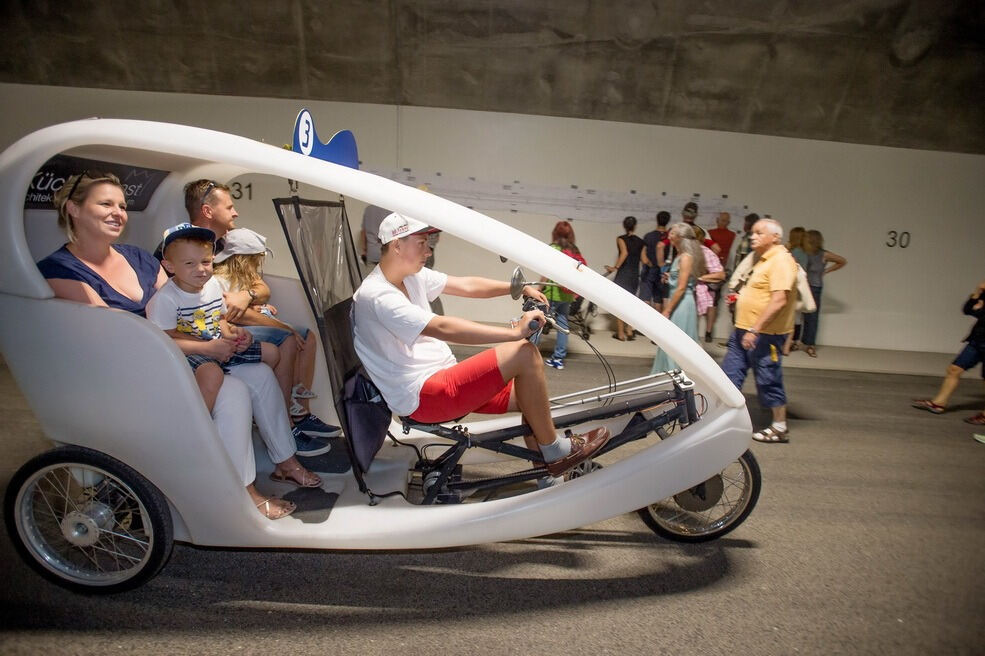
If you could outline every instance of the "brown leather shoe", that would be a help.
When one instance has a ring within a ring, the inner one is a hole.
[[[546,468],[550,475],[556,477],[561,475],[592,456],[608,442],[611,436],[609,430],[603,426],[582,435],[571,436],[571,452],[565,457],[553,462],[546,463]]]

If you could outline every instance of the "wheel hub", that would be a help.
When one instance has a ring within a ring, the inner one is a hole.
[[[724,490],[724,484],[721,475],[716,475],[702,483],[674,496],[675,502],[684,509],[693,512],[705,511],[714,506],[720,499]]]
[[[106,528],[111,524],[113,517],[112,511],[104,503],[92,502],[81,511],[73,511],[69,513],[62,519],[60,526],[63,537],[74,546],[83,547],[91,546],[99,540],[101,530]]]

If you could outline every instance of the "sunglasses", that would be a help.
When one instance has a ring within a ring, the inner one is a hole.
[[[74,182],[66,199],[71,199],[78,187],[80,183],[84,177],[88,177],[92,178],[92,175],[86,170],[79,175]]]
[[[204,205],[206,200],[209,195],[217,186],[215,182],[210,181],[206,187],[204,192],[201,198],[201,204]]]

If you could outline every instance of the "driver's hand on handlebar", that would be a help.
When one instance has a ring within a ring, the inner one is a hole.
[[[539,288],[531,285],[528,285],[523,288],[522,292],[523,296],[531,298],[542,304],[549,304],[549,301]]]
[[[531,310],[523,314],[512,326],[517,333],[517,339],[526,339],[535,332],[543,327],[546,323],[546,318],[541,310]],[[536,323],[536,328],[531,328],[531,323]]]

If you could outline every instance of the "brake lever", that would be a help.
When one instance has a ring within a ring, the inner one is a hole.
[[[536,301],[530,297],[524,296],[524,301],[522,307],[523,311],[526,312],[531,310],[538,309],[543,313],[546,322],[550,324],[556,330],[566,335],[570,334],[570,329],[561,327],[555,318],[556,315],[550,310],[550,306]],[[530,330],[534,330],[539,326],[539,322],[531,321],[529,325]]]

